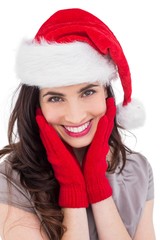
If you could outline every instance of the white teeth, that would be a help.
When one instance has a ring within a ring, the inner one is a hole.
[[[88,126],[90,122],[88,122],[83,125],[79,127],[70,127],[64,126],[65,128],[66,129],[71,132],[75,133],[79,133],[85,130]]]

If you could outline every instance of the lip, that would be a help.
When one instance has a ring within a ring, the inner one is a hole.
[[[69,136],[74,137],[82,137],[86,135],[86,133],[87,135],[90,130],[92,126],[92,123],[90,119],[88,126],[87,127],[87,128],[82,131],[77,133],[73,132],[72,132],[68,130],[64,127],[63,127],[65,131]],[[86,123],[82,124],[78,126],[75,127],[79,127],[82,126]]]

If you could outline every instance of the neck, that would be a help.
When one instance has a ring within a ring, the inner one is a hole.
[[[80,165],[82,165],[83,160],[86,152],[87,151],[87,147],[82,147],[84,148],[73,148],[74,153]]]
[[[76,157],[78,162],[79,162],[80,166],[82,166],[82,164],[86,151],[87,151],[88,147],[85,147],[81,148],[73,148],[73,151]],[[107,158],[106,158],[108,162],[111,162],[112,160],[113,147],[112,149],[111,147],[107,155]]]

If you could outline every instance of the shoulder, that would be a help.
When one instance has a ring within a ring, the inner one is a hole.
[[[20,208],[30,212],[33,212],[33,208],[30,194],[29,193],[22,185],[20,179],[19,173],[15,170],[13,169],[10,160],[9,162],[9,158],[5,158],[7,159],[3,159],[0,163],[0,180],[1,184],[0,193],[0,203],[2,203],[12,205]]]
[[[126,164],[124,170],[125,171],[126,169],[126,171],[134,173],[137,177],[145,178],[145,179],[149,178],[150,173],[151,175],[152,169],[151,165],[150,163],[146,157],[140,153],[130,153],[132,154],[127,153],[127,159]]]
[[[153,174],[151,165],[146,157],[140,153],[127,153],[127,160],[124,168],[120,174],[119,171],[121,166],[119,166],[116,170],[114,174],[109,174],[109,177],[112,183],[117,189],[118,191],[118,188],[122,188],[130,195],[134,194],[141,198],[144,198],[144,200],[148,200],[153,199],[154,195],[154,187]]]
[[[142,154],[137,152],[132,152],[134,153],[128,153],[126,154],[127,158],[126,167],[127,165],[135,168],[138,167],[138,169],[140,168],[146,170],[151,167],[151,166],[147,158]]]
[[[9,177],[11,179],[16,179],[17,177],[16,178],[17,174],[16,171],[13,170],[10,162],[8,159],[8,157],[1,159],[0,164],[0,179],[3,180],[1,179],[6,179],[6,181],[9,181]]]
[[[149,200],[154,198],[154,179],[153,174],[152,167],[150,163],[147,158],[143,155],[139,153],[133,153],[131,154],[127,154],[127,160],[126,165],[124,169],[124,173],[126,176],[128,172],[134,174],[134,178],[133,176],[134,181],[138,183],[138,189],[142,191],[142,193],[146,193],[146,200]]]
[[[18,186],[21,187],[20,180],[20,178],[18,172],[12,168],[12,166],[9,156],[5,157],[7,158],[2,159],[2,161],[0,163],[0,176],[1,180],[3,179],[7,179],[4,181],[10,182],[10,183]]]

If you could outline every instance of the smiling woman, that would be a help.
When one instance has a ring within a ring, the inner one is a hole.
[[[144,119],[144,110],[142,105],[132,97],[132,84],[130,71],[126,57],[120,44],[115,36],[105,23],[89,12],[76,8],[58,10],[44,22],[32,40],[23,42],[19,48],[16,60],[16,73],[20,80],[17,99],[10,117],[8,129],[8,140],[9,144],[0,151],[0,156],[4,158],[0,165],[0,234],[5,240],[30,239],[95,240],[101,239],[110,240],[132,240],[138,240],[155,239],[152,217],[153,210],[154,192],[153,175],[151,166],[147,159],[141,154],[133,151],[124,144],[120,131],[130,127],[142,126]],[[111,83],[116,79],[120,80],[124,94],[123,102],[117,105]]]
[[[105,100],[107,96],[107,92],[103,85],[97,83],[93,84],[84,83],[70,86],[51,88],[50,89],[46,88],[40,90],[40,105],[42,112],[46,119],[49,124],[55,128],[61,138],[72,147],[80,148],[86,146],[90,144],[96,131],[99,120],[106,112],[106,105]]]

